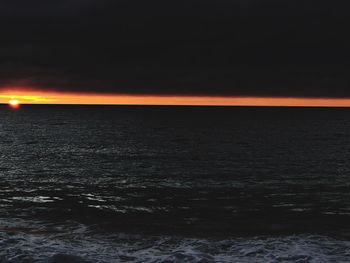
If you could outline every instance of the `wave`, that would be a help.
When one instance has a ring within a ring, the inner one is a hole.
[[[46,225],[36,222],[23,222],[15,221],[11,223],[6,222],[6,227],[0,227],[0,262],[47,262],[51,263],[70,262],[74,263],[93,262],[102,263],[113,262],[154,263],[206,263],[217,262],[224,263],[228,262],[247,263],[264,262],[268,263],[287,262],[311,263],[342,262],[350,262],[350,241],[337,239],[319,235],[295,235],[272,237],[265,237],[261,236],[224,239],[212,239],[184,238],[172,236],[153,236],[118,234],[108,234],[99,233],[83,225],[74,224],[66,225]]]

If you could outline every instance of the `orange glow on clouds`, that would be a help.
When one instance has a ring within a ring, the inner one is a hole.
[[[306,98],[262,97],[230,97],[208,96],[174,96],[152,95],[137,95],[115,94],[102,94],[80,93],[65,93],[42,91],[26,90],[13,90],[0,92],[0,103],[9,103],[9,101],[19,101],[23,104],[90,104],[113,105],[204,105],[237,106],[323,106],[346,107],[350,107],[350,99],[324,98]]]

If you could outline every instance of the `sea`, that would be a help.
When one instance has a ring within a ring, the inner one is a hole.
[[[125,262],[144,263],[209,263],[213,262],[262,263],[293,262],[303,263],[350,262],[350,108],[240,107],[118,106],[23,105],[16,110],[2,104],[0,108],[0,262],[93,263]]]

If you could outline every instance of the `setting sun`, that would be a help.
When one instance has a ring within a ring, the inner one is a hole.
[[[12,100],[8,100],[10,101],[8,102],[11,107],[14,108],[18,108],[20,104],[19,105],[19,101],[15,99],[10,99]]]

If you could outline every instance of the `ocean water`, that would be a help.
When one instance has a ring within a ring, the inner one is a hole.
[[[24,106],[15,111],[5,106],[0,106],[0,262],[175,262],[316,262],[350,262],[350,109],[340,108],[190,107],[102,106]]]

